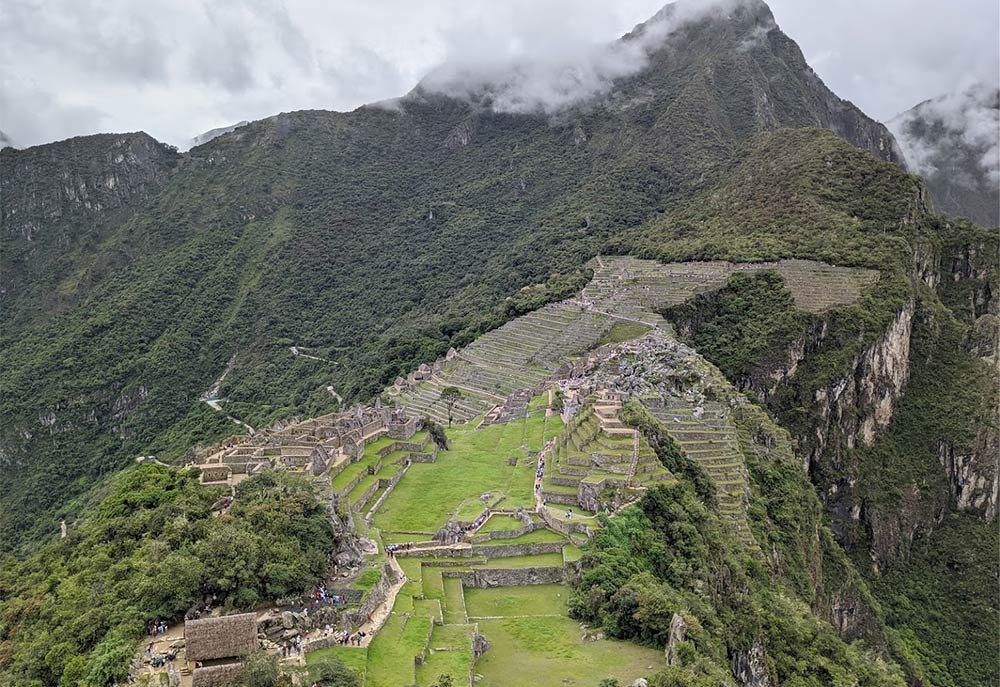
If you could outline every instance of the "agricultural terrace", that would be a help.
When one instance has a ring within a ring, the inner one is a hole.
[[[560,381],[580,374],[581,354],[611,344],[634,365],[697,367],[705,361],[673,340],[671,329],[655,310],[724,284],[733,273],[768,268],[782,273],[799,306],[814,313],[856,299],[875,273],[794,260],[752,266],[718,262],[666,265],[625,257],[594,260],[595,277],[578,297],[548,306],[508,323],[395,386],[389,393],[410,417],[426,417],[447,426],[448,450],[438,450],[426,429],[403,441],[383,436],[367,442],[362,453],[336,472],[330,484],[340,506],[350,508],[359,534],[378,543],[351,587],[363,599],[378,582],[387,563],[400,577],[383,607],[385,620],[364,646],[337,646],[310,653],[308,660],[334,653],[363,676],[366,687],[433,684],[442,673],[451,675],[456,685],[508,686],[515,671],[518,685],[594,684],[607,676],[625,684],[662,666],[662,650],[597,637],[568,617],[567,602],[589,535],[600,526],[599,512],[612,513],[653,485],[675,481],[643,433],[622,422],[623,402],[630,396],[611,385],[564,387]],[[684,457],[702,467],[717,489],[719,509],[749,548],[757,548],[745,514],[750,497],[745,460],[726,407],[705,398],[697,386],[688,389],[649,387],[639,399]],[[666,349],[675,358],[665,364],[661,356]],[[440,397],[451,386],[450,399]]]

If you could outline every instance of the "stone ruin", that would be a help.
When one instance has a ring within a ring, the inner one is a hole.
[[[412,437],[422,425],[419,419],[407,417],[400,408],[377,406],[373,407],[358,406],[351,409],[285,425],[278,425],[253,435],[239,435],[228,438],[212,449],[200,453],[191,465],[201,470],[201,483],[234,486],[238,481],[263,469],[276,468],[313,476],[323,476],[335,465],[361,457],[366,444],[385,436],[403,440]]]

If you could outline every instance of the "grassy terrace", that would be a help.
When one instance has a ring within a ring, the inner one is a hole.
[[[385,532],[434,532],[455,516],[473,520],[488,505],[479,499],[485,493],[492,494],[491,502],[501,495],[506,496],[501,505],[505,508],[533,507],[533,485],[535,462],[528,457],[528,451],[538,451],[543,447],[546,419],[543,414],[535,414],[519,422],[493,425],[476,431],[471,425],[448,428],[449,451],[441,451],[434,464],[414,463],[408,470],[405,478],[400,481],[374,517],[374,525]],[[517,458],[516,466],[508,464],[509,458]],[[403,537],[398,541],[414,541],[415,537]]]
[[[484,677],[476,684],[485,687],[504,687],[509,686],[512,667],[516,666],[519,687],[550,687],[554,685],[595,685],[604,677],[615,677],[624,685],[648,673],[650,666],[660,667],[663,661],[662,650],[611,640],[583,641],[578,623],[567,616],[568,589],[557,585],[465,590],[470,616],[482,615],[476,621],[480,630],[490,641],[491,647],[476,663],[475,670]]]
[[[417,686],[424,687],[434,684],[439,676],[445,674],[452,676],[456,686],[464,684],[463,678],[468,675],[472,666],[472,636],[475,629],[475,625],[457,624],[435,625],[430,641],[426,661],[416,668]]]
[[[513,516],[503,515],[492,515],[478,530],[479,533],[488,533],[492,532],[516,530],[524,526],[523,523]]]

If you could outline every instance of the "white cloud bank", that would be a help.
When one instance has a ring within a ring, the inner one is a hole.
[[[503,107],[531,109],[603,92],[611,80],[642,67],[643,51],[602,48],[657,12],[665,0],[377,0],[46,0],[3,0],[0,4],[0,129],[22,146],[104,131],[146,131],[160,140],[181,145],[200,132],[285,111],[313,108],[343,110],[405,94],[436,66],[450,65],[434,77],[458,79],[459,84],[498,82],[496,70],[503,65],[517,64],[523,84],[498,91]],[[826,84],[876,118],[886,118],[932,96],[949,91],[965,74],[995,84],[1000,6],[995,0],[966,0],[948,5],[932,0],[770,0],[771,7],[781,28],[799,43]]]

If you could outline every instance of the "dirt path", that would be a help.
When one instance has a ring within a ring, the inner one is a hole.
[[[293,355],[293,356],[305,358],[324,362],[336,365],[340,364],[334,361],[324,358],[304,353],[296,346],[288,347]]]
[[[394,557],[389,557],[388,562],[398,577],[397,581],[390,589],[382,603],[372,612],[369,620],[360,627],[358,631],[363,631],[367,634],[362,640],[361,646],[365,647],[369,645],[373,637],[381,628],[391,614],[399,592],[407,580],[406,576],[401,567]]]
[[[534,489],[535,511],[540,512],[544,507],[542,493],[541,494],[544,471],[546,465],[541,463],[547,460],[548,455],[555,443],[555,439],[550,439],[539,455],[539,463],[543,465],[541,471],[536,475],[534,483]]]
[[[247,429],[250,434],[255,434],[256,430],[246,423],[232,416],[225,413],[221,406],[221,399],[204,399],[202,400],[214,410],[225,415],[230,421]]]

